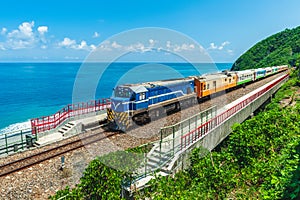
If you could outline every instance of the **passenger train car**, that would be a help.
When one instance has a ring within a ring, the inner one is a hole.
[[[209,97],[213,94],[243,86],[268,76],[288,69],[288,65],[249,70],[237,71],[225,71],[220,73],[201,75],[203,76],[193,76],[185,78],[169,80],[150,82],[138,84],[127,84],[117,86],[114,90],[114,95],[111,99],[111,108],[107,110],[107,115],[112,129],[124,131],[124,132],[134,124],[142,125],[171,112],[180,110],[193,104],[205,98]]]

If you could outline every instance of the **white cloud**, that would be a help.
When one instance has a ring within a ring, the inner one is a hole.
[[[149,39],[149,46],[152,47],[154,47],[157,43],[158,45],[158,41],[153,39]]]
[[[145,46],[143,43],[139,42],[138,43],[127,46],[124,47],[124,50],[132,52],[139,52],[141,53],[148,52],[152,51],[153,47],[149,46]]]
[[[102,44],[98,46],[97,49],[97,50],[104,51],[111,51],[112,50],[111,46],[110,41],[107,40],[105,41],[102,43],[100,43]]]
[[[87,47],[87,45],[86,41],[82,40],[84,41],[81,41],[81,42],[78,46],[79,49],[83,49]]]
[[[76,41],[75,40],[71,40],[70,38],[65,37],[63,41],[58,44],[59,46],[64,47],[71,47],[75,45],[76,45]]]
[[[18,30],[13,30],[12,32],[8,33],[8,37],[10,38],[27,39],[32,39],[33,37],[33,29],[32,29],[34,26],[34,21],[30,22],[23,22],[20,26],[19,24]]]
[[[171,42],[169,41],[166,42],[166,46],[169,50],[171,47]]]
[[[171,44],[170,40],[169,42],[168,40],[166,43],[166,49],[169,51],[179,52],[184,51],[190,51],[195,49],[195,45],[193,44],[189,44],[185,43],[181,44]]]
[[[88,45],[86,41],[82,40],[78,45],[76,41],[77,40],[73,40],[67,37],[65,37],[63,41],[58,43],[58,46],[62,47],[69,48],[77,50],[85,50],[90,51],[96,49],[96,46],[92,44],[93,45]]]
[[[4,44],[4,47],[7,49],[18,49],[31,48],[35,47],[38,42],[40,41],[39,38],[36,37],[36,35],[33,30],[34,25],[34,21],[30,21],[32,22],[24,22],[18,26],[18,29],[13,30],[9,32],[8,31],[6,28],[2,28],[1,34],[6,34],[6,40]],[[8,32],[7,34],[5,33]]]
[[[226,51],[228,52],[227,53],[231,54],[229,55],[234,55],[234,51],[230,49]]]
[[[230,44],[230,42],[228,41],[226,41],[222,43],[222,46],[225,46]]]
[[[40,34],[43,35],[47,32],[48,32],[48,27],[46,26],[39,26],[38,29],[37,29]]]
[[[119,44],[117,41],[109,42],[111,41],[105,41],[99,46],[98,46],[97,50],[104,51],[110,51],[115,50],[113,51],[119,50],[117,51],[134,52],[145,52],[153,50],[151,49],[153,48],[149,46],[145,46],[143,43],[139,42],[134,44],[124,45]],[[91,44],[90,47],[92,46]]]
[[[6,42],[6,46],[10,49],[15,49],[13,50],[19,49],[32,48],[34,47],[34,43],[35,43],[33,39],[27,40],[18,40],[10,39]]]
[[[1,31],[1,35],[5,35],[7,31],[7,28],[3,27]]]
[[[208,49],[211,50],[223,50],[225,46],[229,45],[231,43],[228,41],[223,42],[220,46],[219,46],[214,43],[210,43],[210,45]]]
[[[85,50],[90,50],[90,48],[87,44],[87,42],[83,40],[84,41],[80,41],[82,42],[78,45],[77,44],[77,48],[76,46],[75,49],[79,49],[80,51],[80,49]]]
[[[90,44],[90,48],[93,50],[95,50],[97,48],[93,43],[91,46]]]
[[[149,41],[150,45],[155,43],[155,42],[153,39],[149,39]]]
[[[91,51],[96,49],[96,46],[93,44],[88,45],[88,44],[85,40],[79,41],[81,42],[76,42],[76,40],[71,39],[68,37],[63,38],[63,40],[56,43],[50,43],[56,37],[52,35],[48,37],[46,33],[49,31],[49,27],[45,25],[34,28],[35,22],[31,21],[32,22],[23,22],[15,29],[9,31],[4,27],[0,30],[0,34],[4,36],[5,40],[2,42],[0,42],[0,50],[9,50],[34,48],[41,49],[47,49],[53,47],[66,48],[78,50],[82,50]],[[101,35],[95,31],[94,36],[98,37]]]
[[[118,44],[115,40],[111,45],[111,47],[116,48],[114,49],[118,49],[122,48],[122,45]]]
[[[80,57],[67,56],[65,56],[64,59],[71,60],[78,60],[79,58]]]
[[[210,45],[209,49],[217,49],[218,48],[214,43],[210,43]]]
[[[165,45],[160,45],[158,41],[153,39],[150,39],[144,43],[140,42],[135,43],[131,44],[123,45],[114,40],[113,42],[107,41],[103,42],[97,49],[97,50],[102,51],[108,51],[117,50],[127,52],[141,52],[139,53],[150,52],[155,50],[159,51],[163,50],[179,52],[186,51],[192,51],[196,49],[196,48],[195,44],[191,43],[173,44],[171,44],[171,41],[167,41]]]
[[[93,38],[97,38],[101,36],[100,35],[98,32],[94,32],[93,37]]]
[[[2,43],[0,43],[0,50],[6,50],[6,49]]]

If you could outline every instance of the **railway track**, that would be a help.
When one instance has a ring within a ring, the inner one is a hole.
[[[116,135],[116,133],[112,133],[104,135],[103,132],[102,132],[87,136],[83,138],[79,138],[78,140],[73,141],[48,149],[44,151],[33,154],[26,157],[15,160],[11,162],[6,163],[0,166],[0,177],[6,176],[15,172],[25,169],[42,162],[61,155],[75,150],[81,148],[85,146],[102,140],[106,138],[109,138],[115,135]]]

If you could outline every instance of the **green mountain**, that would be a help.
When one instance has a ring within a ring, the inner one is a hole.
[[[264,67],[268,67],[278,65],[282,65],[287,64],[291,66],[300,66],[300,26],[293,29],[287,29],[283,31],[273,35],[259,42],[252,47],[245,53],[236,60],[231,69],[232,70],[241,70],[257,68]]]

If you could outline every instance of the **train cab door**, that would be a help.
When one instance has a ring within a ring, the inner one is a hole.
[[[198,93],[199,91],[199,97],[202,97],[203,95],[204,86],[203,82],[200,82],[200,87]]]
[[[217,91],[216,86],[216,81],[213,81],[213,86],[215,93]]]

